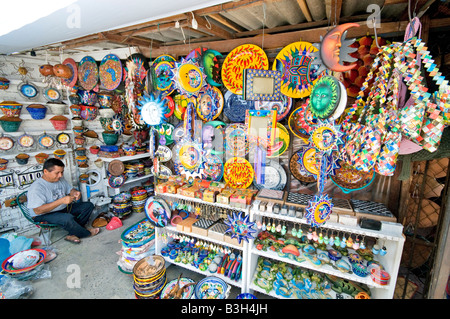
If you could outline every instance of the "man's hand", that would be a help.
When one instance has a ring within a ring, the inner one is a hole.
[[[66,195],[68,196],[65,196],[60,199],[62,203],[67,205],[72,203],[75,199],[75,197],[70,195]]]
[[[81,197],[81,192],[75,189],[72,189],[69,194],[69,196],[75,197],[74,198],[75,200],[79,200]]]

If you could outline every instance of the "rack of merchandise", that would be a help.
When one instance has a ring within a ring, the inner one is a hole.
[[[328,222],[316,231],[326,234],[347,234],[347,237],[363,238],[374,238],[378,241],[383,243],[383,248],[387,253],[383,255],[379,254],[373,257],[373,261],[369,263],[381,267],[389,274],[390,278],[389,283],[375,283],[368,272],[369,267],[365,266],[366,260],[360,261],[364,269],[358,276],[354,271],[342,271],[343,269],[335,268],[333,261],[327,260],[329,264],[324,264],[323,260],[309,259],[304,249],[293,250],[298,258],[293,258],[289,255],[292,251],[285,254],[278,251],[258,249],[255,243],[256,239],[249,242],[248,272],[249,276],[249,291],[258,291],[279,298],[285,298],[282,293],[275,293],[275,289],[267,291],[254,283],[257,278],[256,270],[259,257],[263,257],[280,262],[284,262],[294,267],[299,267],[342,279],[345,283],[349,281],[367,286],[370,290],[371,298],[380,299],[389,299],[393,297],[404,242],[403,225],[385,221],[381,221],[382,226],[381,230],[371,230],[355,226],[345,225],[338,223]],[[311,228],[305,218],[265,212],[259,210],[260,201],[255,200],[250,209],[250,217],[252,221],[264,222],[264,218],[277,223],[292,223],[300,229],[301,225],[306,225],[305,229]],[[345,265],[351,269],[352,257],[357,250],[350,248],[346,248],[348,252],[348,256],[342,256]],[[327,255],[332,248],[328,243],[322,251]],[[294,237],[291,232],[287,231],[285,238]]]
[[[193,231],[191,226],[187,231],[185,226],[182,230],[179,226],[169,224],[164,227],[156,227],[155,254],[159,255],[163,255],[168,264],[174,264],[183,268],[208,276],[215,276],[221,279],[230,285],[240,288],[242,293],[247,291],[248,277],[247,272],[248,252],[249,247],[248,242],[244,241],[239,242],[235,239],[228,238],[223,241],[212,236],[210,231],[205,234],[200,234]],[[185,240],[197,243],[201,243],[205,246],[213,247],[210,251],[215,249],[219,251],[215,256],[222,257],[221,263],[223,263],[223,256],[233,254],[242,258],[240,266],[241,275],[238,281],[225,269],[223,274],[218,271],[213,272],[208,269],[201,269],[201,267],[194,266],[192,262],[176,262],[175,259],[168,256],[164,256],[163,251],[169,244],[180,237]],[[239,211],[249,215],[249,205],[244,209],[234,207],[230,205],[210,202],[177,194],[161,193],[154,193],[167,201],[180,202],[189,202],[196,203],[200,205],[213,205],[221,208],[227,211],[227,213]],[[220,218],[215,222],[221,223]]]
[[[108,184],[107,179],[107,178],[106,168],[104,164],[102,169],[104,176],[105,181],[105,185],[107,185],[108,189],[112,190],[112,193],[115,195],[119,194],[123,188],[124,188],[136,182],[140,181],[144,181],[149,178],[153,177],[152,173],[137,177],[130,178],[125,180],[123,184],[119,187],[113,188]],[[113,158],[101,158],[105,163],[109,163],[114,160],[118,160],[122,162],[126,162],[140,159],[144,159],[149,157],[149,153],[142,153],[144,154],[140,154],[129,156],[125,156]]]

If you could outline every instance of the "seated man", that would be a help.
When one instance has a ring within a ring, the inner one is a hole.
[[[33,182],[28,191],[27,197],[28,203],[27,205],[30,210],[30,215],[36,222],[45,222],[59,225],[70,233],[64,239],[74,243],[81,243],[80,238],[91,236],[95,236],[99,232],[100,228],[94,228],[86,229],[84,226],[88,221],[91,214],[95,206],[90,202],[74,202],[81,198],[81,192],[75,189],[63,178],[65,164],[60,159],[51,158],[46,161],[43,165],[43,173],[42,177]]]

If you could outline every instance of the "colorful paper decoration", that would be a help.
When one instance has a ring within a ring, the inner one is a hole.
[[[319,51],[311,43],[300,41],[291,44],[283,48],[278,54],[275,59],[272,69],[280,71],[282,73],[281,80],[281,93],[292,98],[301,98],[309,96],[311,88],[319,76],[318,70],[319,66],[311,64],[314,59],[313,52]]]
[[[254,239],[253,233],[257,232],[255,228],[255,223],[249,221],[249,215],[246,215],[242,212],[236,213],[234,211],[232,216],[228,215],[228,219],[223,222],[229,227],[226,232],[231,232],[231,238],[237,238],[239,245],[243,239],[244,240],[249,241],[249,239]]]
[[[245,69],[257,69],[268,70],[269,62],[266,54],[259,46],[251,44],[244,44],[233,49],[226,57],[222,65],[222,71],[221,75],[224,86],[233,93],[237,95],[242,95],[243,83],[243,73]]]
[[[279,71],[264,70],[254,69],[244,69],[243,88],[243,98],[246,100],[271,101],[279,101],[281,98],[281,72]]]
[[[344,72],[355,68],[357,64],[344,65],[344,62],[355,62],[357,59],[350,56],[350,53],[356,52],[357,48],[350,47],[356,39],[347,40],[346,37],[348,28],[359,27],[359,24],[355,23],[347,23],[342,25],[337,26],[326,34],[324,37],[321,37],[321,42],[319,45],[319,52],[313,55],[315,58],[313,64],[316,65],[321,65],[318,71],[320,75],[326,68],[336,72]]]

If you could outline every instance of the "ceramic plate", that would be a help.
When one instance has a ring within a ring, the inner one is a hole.
[[[161,164],[160,166],[159,164],[160,170],[159,168],[159,173],[157,176],[157,178],[162,179],[167,179],[174,174],[172,172],[167,166]],[[151,170],[152,174],[155,174],[154,169],[154,167],[152,167]]]
[[[198,169],[202,163],[203,159],[201,145],[185,141],[181,141],[183,142],[177,144],[173,149],[174,162],[182,165],[186,169],[190,171],[194,171]]]
[[[124,183],[126,179],[125,175],[121,174],[123,175],[116,176],[112,175],[108,178],[108,185],[113,188],[117,188],[121,187]]]
[[[97,63],[94,58],[89,56],[85,56],[80,60],[78,67],[78,79],[79,83],[85,90],[89,91],[93,89],[97,85],[98,81],[98,68]]]
[[[166,61],[162,61],[160,62],[154,66],[155,70],[156,78],[156,86],[159,91],[166,95],[170,95],[174,90],[175,86],[172,80],[172,71],[175,66],[174,62]]]
[[[304,139],[308,139],[312,130],[312,125],[317,122],[313,117],[307,105],[309,103],[305,103],[297,108],[290,114],[288,122],[289,128],[294,135],[300,138]]]
[[[157,197],[152,196],[147,199],[144,207],[147,218],[149,219],[151,223],[158,227],[163,227],[167,225],[170,220],[171,216],[171,212],[170,208],[166,202],[162,199]]]
[[[205,159],[204,164],[203,162],[204,167],[202,171],[202,178],[206,180],[219,181],[221,180],[223,176],[224,166],[222,161],[221,158],[216,155],[210,154],[205,155]]]
[[[189,61],[183,60],[183,63],[176,63],[176,66],[173,70],[174,76],[173,80],[176,87],[179,92],[186,95],[191,96],[197,97],[200,91],[205,84],[205,76],[199,66],[194,64]]]
[[[39,145],[45,148],[50,148],[54,145],[55,141],[55,140],[52,136],[45,134],[41,136],[40,136],[38,140]]]
[[[99,67],[99,76],[100,82],[106,89],[111,91],[117,88],[120,84],[122,80],[123,69],[122,64],[118,56],[114,54],[107,54],[102,60]]]
[[[256,179],[254,176],[253,182],[254,186],[259,190],[263,189],[282,190],[285,188],[287,181],[287,175],[283,167],[275,160],[267,160],[264,173],[264,184],[256,184]]]
[[[70,68],[72,72],[72,76],[69,78],[61,78],[62,83],[67,86],[70,87],[74,87],[78,79],[78,70],[76,62],[71,58],[66,58],[63,62],[62,64],[65,65]]]
[[[242,123],[245,122],[245,118],[246,110],[255,110],[255,105],[254,101],[249,101],[242,99],[242,95],[238,95],[234,94],[230,91],[226,91],[224,98],[225,100],[223,110],[224,115],[232,122],[238,122]]]
[[[176,60],[173,56],[165,54],[158,56],[152,63],[153,66],[156,66],[158,63],[163,62],[170,62],[174,64],[176,61]]]
[[[314,182],[317,180],[312,176],[307,174],[307,172],[303,170],[301,166],[298,162],[299,156],[298,157],[298,152],[295,152],[291,157],[289,163],[289,168],[292,175],[299,181],[303,184],[309,184]]]
[[[290,111],[292,107],[293,99],[284,95],[281,95],[282,97],[281,101],[258,101],[260,100],[255,101],[255,109],[258,110],[276,110],[277,112],[277,121],[280,121],[286,117]]]
[[[12,149],[14,145],[14,140],[9,137],[3,136],[1,137],[0,138],[0,150],[6,151]]]
[[[248,188],[251,184],[253,180],[254,176],[254,171],[252,166],[246,159],[238,157],[233,157],[226,162],[224,166],[224,178],[226,182],[230,187],[235,188]]]
[[[245,125],[240,123],[234,123],[228,125],[225,129],[225,140],[226,152],[228,156],[245,157],[249,152],[249,146],[247,136],[247,130]]]
[[[373,170],[366,172],[357,170],[352,167],[346,163],[341,161],[341,168],[337,169],[335,175],[330,176],[332,182],[336,185],[345,193],[349,193],[352,191],[363,189],[371,184],[375,177],[375,171]]]
[[[274,61],[272,69],[280,71],[282,74],[281,92],[287,96],[294,98],[302,98],[310,95],[310,92],[312,87],[318,78],[317,72],[320,66],[316,65],[310,65],[313,60],[312,53],[319,51],[311,43],[300,41],[288,45],[279,52]]]
[[[179,120],[184,120],[184,114],[188,105],[188,103],[192,103],[195,108],[197,104],[197,101],[195,97],[189,97],[185,95],[180,94],[176,94],[173,98],[175,103],[175,107],[174,114]]]
[[[164,145],[159,145],[159,146],[156,153],[158,155],[160,163],[161,162],[168,162],[172,157],[172,152],[170,148]]]
[[[56,138],[59,143],[62,144],[68,144],[70,141],[70,135],[66,133],[61,133],[59,134],[58,134]]]
[[[270,146],[268,147],[267,152],[267,157],[271,158],[278,157],[281,155],[288,149],[290,141],[290,136],[288,130],[282,124],[278,123],[275,132],[275,136],[274,143]]]
[[[22,83],[18,85],[17,89],[20,95],[27,99],[31,99],[29,100],[36,98],[39,92],[39,91],[38,87],[33,84],[29,83]]]
[[[186,278],[182,277],[178,282],[178,278],[168,282],[161,292],[161,299],[164,299],[169,293],[177,284],[178,283],[180,289],[184,287],[186,285],[191,283],[195,283],[195,281],[189,278]],[[195,285],[191,285],[184,289],[180,299],[191,299],[192,296],[194,292],[194,289]]]
[[[31,135],[25,134],[23,134],[23,135],[19,137],[18,142],[19,145],[26,148],[31,147],[34,143],[34,139]]]
[[[245,44],[237,47],[230,52],[226,57],[222,65],[221,75],[224,86],[233,93],[238,95],[242,95],[243,83],[243,73],[244,69],[257,69],[268,70],[269,62],[266,53],[258,46],[251,44]]]
[[[199,281],[195,287],[195,295],[196,299],[226,299],[227,295],[228,286],[225,281],[217,277],[212,276],[208,276]]]
[[[165,115],[166,118],[168,118],[174,113],[175,107],[175,103],[172,97],[171,96],[167,96],[164,98],[165,106],[166,106],[168,110],[166,114]]]
[[[55,88],[49,88],[44,91],[44,97],[50,102],[59,102],[62,98],[62,96],[61,91]]]
[[[222,94],[220,90],[216,87],[211,86],[207,86],[200,91],[197,100],[197,105],[196,110],[199,117],[204,121],[210,121],[216,119],[221,113],[223,109],[224,103],[224,99]]]

